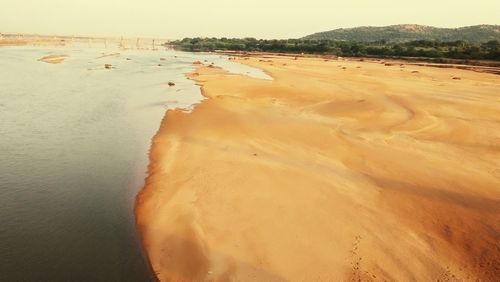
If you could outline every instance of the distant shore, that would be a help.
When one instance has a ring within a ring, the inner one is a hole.
[[[176,49],[176,45],[170,45],[168,39],[143,38],[103,37],[71,36],[45,35],[29,34],[4,34],[0,38],[0,47],[5,46],[21,46],[25,45],[42,46],[71,46],[75,44],[84,45],[91,47],[95,46],[108,47],[115,47],[123,49]],[[415,57],[387,56],[362,56],[360,57],[345,57],[350,60],[387,61],[392,61],[444,68],[456,68],[496,74],[500,74],[500,62],[493,60],[474,60],[442,58]],[[332,59],[338,59],[338,56],[326,54],[305,54],[270,52],[242,51],[217,50],[213,52],[216,53],[231,56],[275,56]]]
[[[470,60],[452,59],[436,58],[414,57],[366,57],[345,57],[345,58],[332,55],[322,54],[302,54],[284,53],[262,52],[229,51],[217,51],[216,53],[230,56],[241,57],[258,57],[275,56],[296,58],[318,58],[326,60],[348,60],[355,61],[390,62],[409,64],[419,66],[426,66],[444,68],[454,68],[496,74],[500,74],[500,61],[484,60]]]
[[[500,204],[499,101],[496,94],[500,86],[498,75],[459,69],[432,68],[416,64],[300,57],[261,55],[232,57],[238,62],[262,69],[275,79],[270,81],[230,74],[216,67],[201,66],[188,76],[201,86],[206,99],[189,113],[180,110],[168,111],[153,141],[147,184],[138,196],[136,208],[137,221],[144,245],[157,277],[163,281],[238,280],[274,281],[336,281],[340,280],[393,281],[474,280],[495,281],[500,275],[496,262],[500,261],[500,253],[496,248],[500,232]]]
[[[76,45],[82,47],[121,48],[119,49],[134,49],[155,50],[166,49],[163,45],[169,39],[158,38],[136,37],[101,37],[79,36],[51,35],[25,34],[9,33],[0,33],[0,47],[5,46],[22,46],[27,45],[39,47],[40,46],[55,47],[70,47]]]

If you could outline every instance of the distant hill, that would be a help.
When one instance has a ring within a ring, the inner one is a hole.
[[[316,33],[304,37],[303,39],[322,39],[339,40],[363,42],[370,42],[384,40],[388,42],[406,42],[416,40],[428,40],[451,41],[464,40],[473,43],[483,43],[492,40],[500,40],[500,25],[480,25],[457,28],[440,28],[429,26],[410,24],[396,25],[381,27],[369,27],[343,28],[330,31]]]

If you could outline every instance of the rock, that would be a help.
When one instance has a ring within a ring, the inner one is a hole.
[[[461,80],[461,78],[459,77],[454,77],[451,79],[456,80]]]
[[[175,83],[170,81],[169,83],[168,81],[168,85],[172,87],[173,86],[175,86]]]
[[[103,66],[107,69],[111,69],[112,67],[112,65],[110,64],[106,64]]]
[[[161,61],[165,61],[167,59],[163,58],[160,58]]]
[[[194,61],[193,64],[196,65],[202,65],[202,62],[198,61]]]

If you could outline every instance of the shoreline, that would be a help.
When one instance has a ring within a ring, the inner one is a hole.
[[[493,60],[484,60],[462,59],[441,58],[423,57],[375,56],[344,57],[335,55],[323,54],[308,54],[290,53],[268,52],[240,51],[218,50],[213,53],[243,57],[250,56],[261,57],[270,56],[287,57],[310,58],[317,58],[333,60],[337,59],[350,60],[356,61],[357,60],[382,61],[397,61],[409,63],[420,63],[425,62],[434,63],[437,65],[454,65],[473,66],[500,67],[500,62]]]
[[[318,54],[304,54],[282,53],[250,52],[232,51],[217,51],[214,53],[243,58],[250,57],[273,58],[285,58],[322,59],[326,61],[336,61],[340,62],[345,61],[351,61],[368,62],[386,64],[402,64],[412,66],[420,66],[441,68],[460,69],[493,74],[500,75],[500,62],[496,61],[478,60],[443,59],[420,57],[338,57],[334,55]]]
[[[329,61],[313,58],[239,58],[233,60],[261,69],[273,77],[273,82],[229,74],[218,68],[201,67],[187,76],[201,86],[202,95],[207,97],[189,113],[178,110],[168,110],[152,143],[146,185],[137,197],[135,210],[141,241],[159,280],[298,280],[364,279],[369,280],[423,280],[452,278],[491,281],[500,274],[494,264],[500,257],[494,247],[500,233],[498,204],[500,200],[498,162],[500,137],[494,130],[497,123],[498,104],[493,95],[499,85],[498,76],[457,69],[447,70],[414,65],[386,65],[374,62],[346,61]]]

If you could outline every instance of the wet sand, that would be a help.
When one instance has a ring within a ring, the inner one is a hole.
[[[269,81],[229,74],[218,68],[201,67],[188,76],[201,85],[205,100],[190,113],[179,110],[168,111],[152,144],[147,185],[137,198],[136,215],[144,246],[158,278],[163,281],[200,281],[204,280],[305,281],[494,281],[500,277],[500,111],[500,76],[458,69],[448,69],[370,62],[325,60],[312,58],[257,58],[236,58],[240,62],[265,70],[275,80]]]
[[[38,60],[47,63],[54,64],[58,64],[62,62],[66,59],[67,56],[65,55],[46,55],[48,56],[44,56]]]

